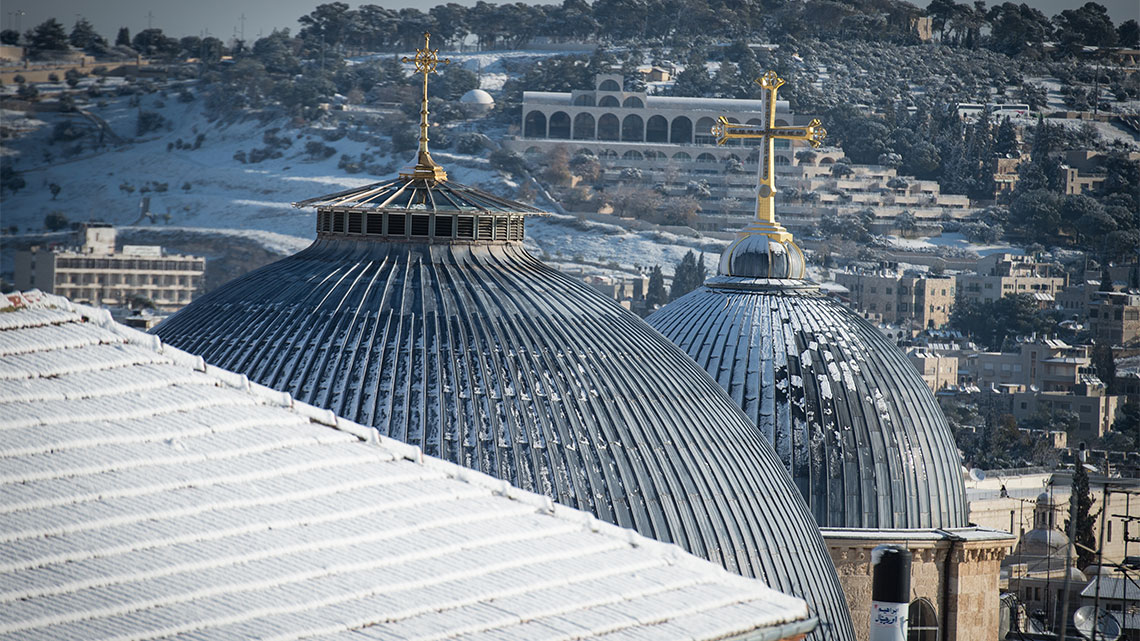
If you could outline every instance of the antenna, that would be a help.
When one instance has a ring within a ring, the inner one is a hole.
[[[149,10],[146,16],[148,21],[148,29],[154,28],[153,27],[153,12]]]
[[[246,20],[244,13],[242,13],[239,18],[240,24],[240,39],[243,43],[245,41],[244,34],[244,24]]]

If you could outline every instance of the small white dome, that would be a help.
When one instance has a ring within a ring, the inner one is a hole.
[[[472,89],[467,92],[461,97],[460,102],[467,104],[492,105],[494,104],[494,98],[488,93],[481,89]]]

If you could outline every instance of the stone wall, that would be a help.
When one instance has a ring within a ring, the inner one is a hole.
[[[864,537],[852,538],[844,537],[840,530],[826,529],[824,535],[844,589],[858,641],[868,641],[872,583],[871,550],[879,544],[894,544],[906,547],[912,552],[911,601],[926,597],[933,604],[942,630],[941,641],[994,641],[998,635],[999,611],[999,582],[1000,563],[1013,538],[996,534],[981,540],[951,540],[944,532],[931,530],[884,531],[879,538]]]

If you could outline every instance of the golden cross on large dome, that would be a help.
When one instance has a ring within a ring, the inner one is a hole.
[[[447,180],[447,174],[440,166],[433,161],[428,150],[428,131],[429,127],[428,114],[428,75],[435,72],[438,64],[450,64],[450,59],[438,57],[438,49],[434,50],[429,47],[430,33],[424,32],[424,48],[416,50],[416,54],[413,58],[403,57],[402,62],[415,64],[415,72],[423,75],[419,149],[415,167],[401,172],[401,178],[420,179],[427,179],[441,181]]]
[[[767,234],[775,240],[783,242],[791,239],[791,235],[775,220],[774,199],[776,191],[774,179],[774,143],[776,139],[806,141],[814,147],[819,147],[827,133],[818,119],[814,119],[806,126],[777,126],[775,122],[776,93],[785,82],[773,69],[754,81],[765,91],[765,123],[757,125],[733,123],[721,116],[711,132],[720,145],[731,139],[758,139],[762,141],[760,148],[756,221],[749,229]]]

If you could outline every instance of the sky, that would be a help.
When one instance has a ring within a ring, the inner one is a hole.
[[[212,35],[227,41],[242,29],[241,15],[245,15],[244,36],[251,42],[261,35],[266,35],[276,28],[288,28],[295,33],[298,29],[297,18],[311,11],[316,5],[327,0],[9,0],[4,0],[0,10],[3,28],[14,28],[18,19],[21,32],[54,16],[70,29],[79,15],[92,22],[99,33],[112,40],[121,26],[129,27],[132,35],[152,25],[175,37],[190,35]],[[1128,19],[1140,19],[1140,4],[1135,0],[1102,0],[1116,24]],[[1052,16],[1065,9],[1078,7],[1084,0],[1026,0],[1029,4]],[[396,8],[412,6],[425,10],[447,0],[375,0],[371,3]],[[917,6],[926,6],[928,0],[910,0]],[[473,5],[475,0],[456,0],[462,4]],[[361,2],[348,2],[354,9]],[[544,4],[559,0],[543,0]],[[16,16],[22,10],[26,15]]]

